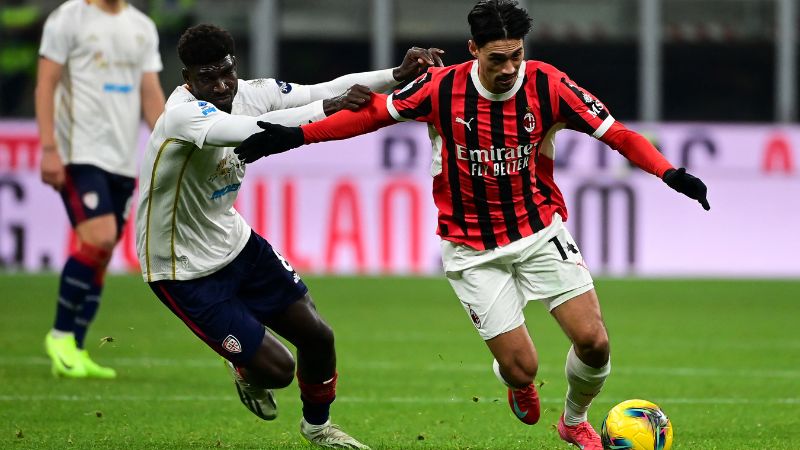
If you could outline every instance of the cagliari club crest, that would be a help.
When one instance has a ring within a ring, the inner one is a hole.
[[[236,337],[232,335],[228,335],[222,343],[222,347],[226,350],[231,353],[241,353],[242,349],[240,343]]]

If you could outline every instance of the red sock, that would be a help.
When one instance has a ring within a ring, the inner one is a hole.
[[[304,383],[298,373],[298,383],[301,393],[301,399],[303,403],[303,415],[307,423],[318,425],[324,424],[328,420],[330,407],[335,398],[338,373],[334,373],[334,376],[329,380],[318,384]]]

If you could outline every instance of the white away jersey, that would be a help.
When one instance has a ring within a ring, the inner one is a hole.
[[[69,0],[52,12],[45,23],[39,54],[64,66],[62,78],[56,92],[55,126],[59,149],[64,163],[92,164],[113,173],[132,177],[136,176],[136,148],[141,117],[140,90],[141,79],[144,72],[158,72],[163,68],[158,50],[158,36],[155,25],[149,18],[132,6],[126,4],[118,14],[108,14],[86,0]]]
[[[157,122],[148,143],[141,165],[137,217],[137,250],[144,281],[195,279],[214,272],[234,259],[245,245],[251,228],[233,207],[245,172],[245,165],[239,161],[232,147],[218,147],[206,145],[206,136],[213,124],[230,115],[216,109],[213,104],[197,100],[185,86],[180,86],[169,96],[165,111]],[[304,85],[290,85],[270,79],[239,81],[232,108],[233,115],[258,116],[271,111],[307,104],[311,99]],[[321,99],[301,109],[287,110],[284,118],[271,121],[288,125],[297,125],[324,118]]]

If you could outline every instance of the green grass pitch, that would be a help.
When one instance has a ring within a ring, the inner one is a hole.
[[[244,449],[308,448],[298,433],[300,406],[296,384],[278,392],[279,416],[274,422],[261,422],[240,404],[219,357],[205,346],[151,294],[138,276],[109,277],[100,313],[90,333],[87,346],[97,361],[117,367],[119,378],[114,381],[52,379],[42,340],[52,321],[57,278],[53,276],[2,275],[0,285],[0,449],[44,448],[63,449],[215,448]],[[552,318],[535,302],[526,309],[527,323],[539,351],[543,415],[539,425],[528,427],[515,420],[507,405],[504,390],[492,375],[489,354],[443,278],[384,278],[310,277],[306,280],[322,313],[336,331],[340,378],[332,419],[374,449],[569,449],[558,438],[554,426],[561,411],[565,386],[563,363],[569,345]],[[612,342],[612,374],[590,412],[590,420],[597,428],[611,405],[628,398],[645,398],[660,404],[673,421],[676,450],[800,449],[800,281],[613,280],[600,278],[596,283]]]

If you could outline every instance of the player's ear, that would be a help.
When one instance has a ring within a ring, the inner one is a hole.
[[[468,49],[472,56],[476,58],[478,57],[478,48],[474,41],[470,39],[469,41],[468,39]]]
[[[183,79],[186,84],[191,86],[189,70],[188,69],[184,67],[183,69],[182,67],[182,75]]]

